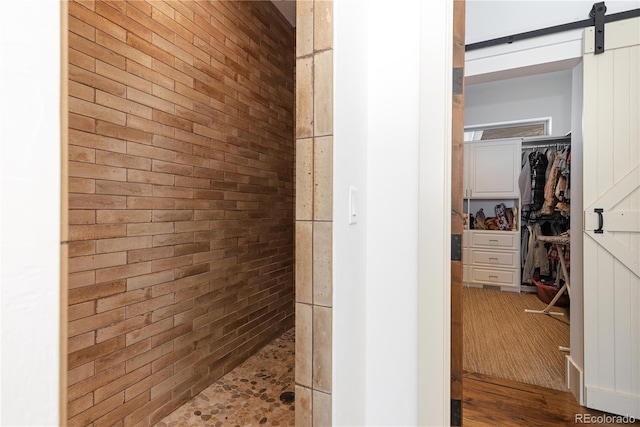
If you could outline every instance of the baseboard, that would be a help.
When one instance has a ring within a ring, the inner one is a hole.
[[[566,377],[567,387],[578,402],[582,406],[586,405],[583,392],[584,388],[584,375],[582,369],[578,366],[577,366],[569,354],[566,357]]]

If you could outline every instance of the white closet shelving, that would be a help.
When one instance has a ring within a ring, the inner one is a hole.
[[[483,287],[487,286],[498,287],[502,290],[520,292],[520,193],[518,185],[518,179],[521,169],[521,146],[522,138],[504,140],[478,141],[465,143],[464,157],[465,211],[469,215],[474,215],[482,208],[487,218],[495,215],[495,206],[503,202],[507,208],[518,207],[518,213],[514,218],[515,226],[513,230],[489,230],[465,229],[463,236],[463,281],[466,286]]]

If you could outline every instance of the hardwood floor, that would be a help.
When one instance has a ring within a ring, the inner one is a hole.
[[[565,392],[475,373],[465,372],[463,383],[463,427],[490,426],[509,426],[554,427],[566,425],[576,425],[576,414],[582,414],[583,420],[588,416],[595,417],[602,416],[607,414],[580,406],[569,392]],[[603,426],[619,426],[623,424],[585,422],[584,424]]]

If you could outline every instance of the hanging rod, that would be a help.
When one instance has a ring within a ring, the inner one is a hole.
[[[571,135],[559,136],[550,136],[542,136],[522,137],[522,145],[533,144],[550,144],[567,143],[571,143]]]
[[[545,148],[556,147],[556,148],[560,146],[566,147],[571,145],[571,143],[569,142],[560,142],[556,143],[539,144],[531,145],[526,145],[524,144],[520,147],[524,150],[530,149]]]
[[[553,26],[531,31],[516,34],[492,39],[480,42],[473,43],[465,45],[465,51],[470,51],[482,48],[503,44],[510,44],[516,41],[524,40],[532,38],[582,28],[590,27],[595,25],[595,15],[594,17],[579,21]],[[640,16],[640,8],[604,16],[604,23],[615,22],[621,20],[628,19]]]

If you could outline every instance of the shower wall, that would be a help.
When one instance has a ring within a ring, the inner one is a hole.
[[[83,1],[69,1],[69,126],[68,167],[69,171],[68,414],[69,426],[147,426],[153,424],[293,325],[294,156],[293,109],[294,31],[269,1]]]

